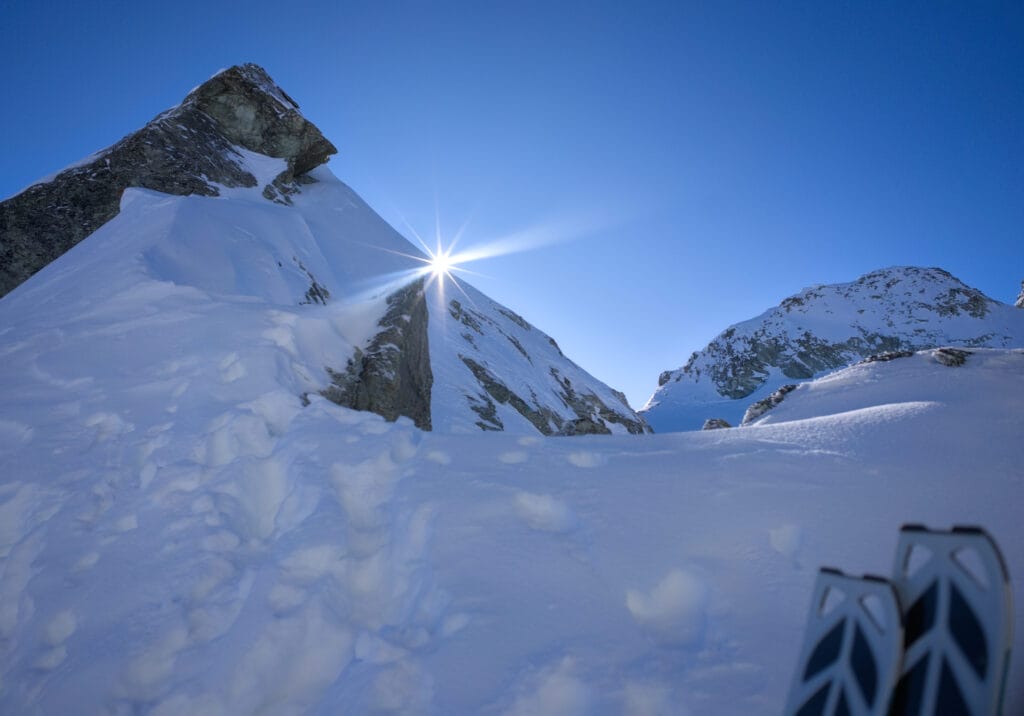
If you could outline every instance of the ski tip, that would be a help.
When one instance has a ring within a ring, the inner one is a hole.
[[[956,525],[952,527],[952,533],[957,534],[969,534],[980,535],[991,538],[986,530],[980,526],[968,525]]]
[[[925,525],[918,523],[906,523],[900,527],[900,532],[928,532],[929,530]]]

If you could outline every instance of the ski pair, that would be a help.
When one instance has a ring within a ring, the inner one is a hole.
[[[919,525],[902,526],[891,579],[871,575],[852,577],[830,567],[819,570],[798,665],[787,700],[786,716],[997,716],[1001,714],[1012,639],[1012,594],[1007,570],[995,541],[980,527],[955,527],[950,531],[933,531]]]

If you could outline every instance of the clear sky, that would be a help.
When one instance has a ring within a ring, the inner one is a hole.
[[[940,266],[1001,301],[1015,300],[1024,271],[1024,4],[979,2],[463,2],[97,2],[0,2],[0,69],[4,98],[0,121],[0,198],[120,138],[168,107],[220,68],[251,60],[264,66],[340,150],[330,167],[402,232],[402,216],[421,233],[432,233],[437,206],[443,235],[451,236],[468,220],[461,247],[522,231],[539,231],[573,239],[533,251],[478,263],[472,283],[552,335],[576,362],[642,406],[663,370],[677,367],[729,324],[752,317],[808,285],[850,280],[873,269],[902,264]]]

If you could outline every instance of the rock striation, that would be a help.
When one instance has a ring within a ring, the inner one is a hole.
[[[475,427],[485,431],[506,431],[509,418],[521,417],[542,435],[555,436],[623,433],[642,434],[651,432],[650,427],[630,408],[624,395],[598,383],[562,354],[555,342],[515,313],[480,296],[472,298],[474,292],[467,287],[467,298],[473,305],[464,305],[458,298],[447,301],[447,316],[459,330],[449,332],[445,348],[456,352],[457,360],[472,374],[476,387],[464,394],[469,407],[476,416]]]
[[[262,68],[252,63],[225,69],[188,94],[181,104],[160,114],[141,129],[104,150],[0,203],[0,298],[118,214],[121,195],[130,186],[171,194],[217,196],[224,187],[255,187],[259,182],[245,162],[244,150],[285,160],[287,167],[262,189],[266,199],[284,203],[309,178],[304,175],[336,153],[336,148],[298,110],[298,104],[279,88]]]

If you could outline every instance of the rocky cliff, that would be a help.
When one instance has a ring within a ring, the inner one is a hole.
[[[920,350],[944,345],[961,346],[1012,347],[1024,345],[1024,316],[937,268],[896,267],[869,273],[850,283],[815,286],[783,300],[780,305],[751,320],[729,327],[678,369],[662,373],[658,389],[641,412],[656,431],[699,429],[706,418],[716,417],[738,422],[747,406],[768,396],[781,386],[815,377],[877,354]]]
[[[326,398],[345,407],[373,412],[393,421],[402,416],[411,418],[417,427],[428,431],[432,427],[430,398],[433,379],[430,360],[428,336],[428,317],[424,293],[424,282],[421,278],[387,297],[388,309],[377,325],[378,330],[365,348],[357,347],[343,373],[327,367],[332,384],[321,393]]]
[[[225,187],[256,187],[258,180],[246,164],[243,150],[287,161],[287,167],[261,189],[267,199],[286,202],[309,170],[325,162],[337,149],[299,113],[297,104],[258,65],[246,64],[222,71],[191,92],[180,105],[162,113],[141,129],[106,149],[0,203],[0,298],[117,215],[123,190],[132,186],[174,195],[218,196]]]

